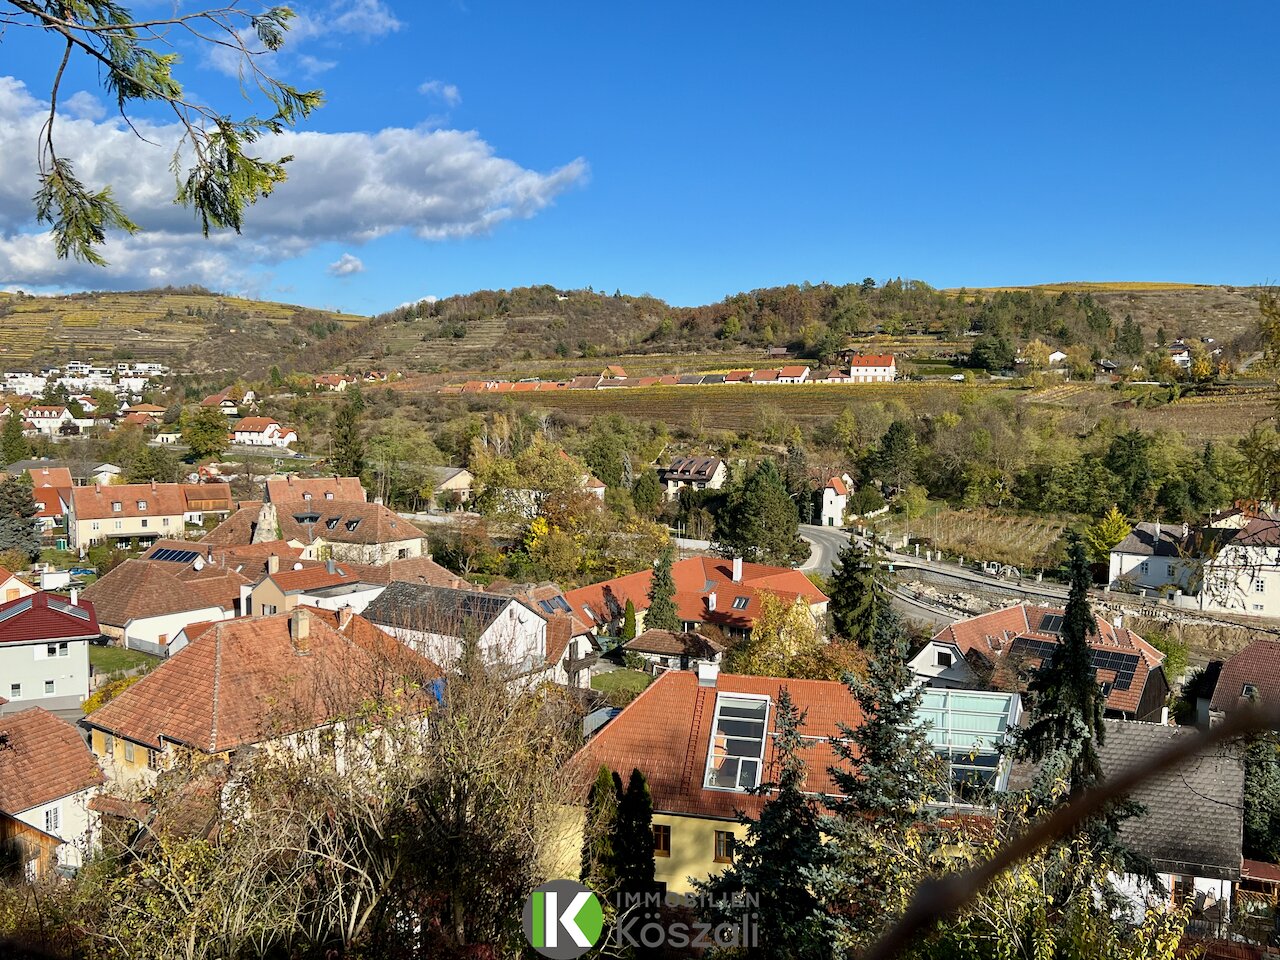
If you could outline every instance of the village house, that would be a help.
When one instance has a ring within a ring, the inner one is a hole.
[[[325,374],[313,377],[313,389],[318,390],[324,390],[336,392],[345,392],[348,386],[357,382],[358,378],[353,375],[331,374]]]
[[[276,503],[298,501],[324,500],[352,501],[367,502],[367,494],[358,477],[328,477],[304,478],[291,474],[286,476],[271,476],[265,482],[266,501]]]
[[[304,559],[333,559],[353,563],[376,565],[425,556],[426,538],[422,531],[381,504],[346,500],[303,499],[288,501],[242,504],[240,509],[207,535],[202,542],[211,546],[235,546],[282,540],[295,547],[304,548]]]
[[[182,539],[186,536],[187,524],[201,525],[206,515],[225,518],[233,508],[230,487],[225,483],[151,483],[80,486],[72,488],[70,508],[68,515],[69,547],[82,555],[92,545],[103,542],[130,540],[147,546],[160,538]]]
[[[466,468],[446,466],[429,468],[432,479],[431,497],[432,503],[445,509],[455,509],[469,502],[472,498],[474,479],[473,474]]]
[[[826,612],[828,599],[803,573],[793,569],[745,562],[740,558],[691,557],[674,563],[671,568],[676,590],[674,600],[683,631],[697,631],[705,627],[715,627],[730,638],[742,638],[749,634],[761,609],[761,598],[768,593],[787,603],[803,604],[820,624]],[[627,600],[631,601],[636,611],[637,629],[643,629],[652,569],[641,571],[569,591],[565,595],[575,615],[581,616],[600,633],[616,634],[621,625]]]
[[[648,672],[655,674],[668,670],[697,670],[701,664],[719,665],[724,652],[723,645],[699,633],[690,631],[681,633],[659,629],[649,629],[623,644],[624,651],[638,655],[644,660]]]
[[[708,489],[721,489],[728,478],[728,469],[724,461],[716,457],[683,456],[675,458],[670,464],[658,471],[659,479],[664,483],[667,500],[675,499],[681,489],[688,488],[697,490]]]
[[[848,497],[852,486],[852,478],[847,474],[830,478],[821,490],[820,521],[821,526],[844,527],[847,510]]]
[[[777,382],[780,384],[800,384],[808,382],[810,374],[810,367],[802,365],[792,365],[779,368]]]
[[[202,399],[200,406],[206,408],[216,408],[229,417],[237,417],[240,413],[240,398],[232,386]],[[252,393],[242,399],[246,403],[251,402]]]
[[[1262,638],[1253,641],[1217,667],[1218,675],[1208,703],[1198,704],[1198,721],[1201,726],[1216,722],[1243,708],[1253,705],[1273,709],[1280,705],[1280,641]]]
[[[844,359],[849,368],[850,383],[863,383],[892,382],[896,377],[897,372],[895,356],[891,354],[883,355],[854,353],[845,353]]]
[[[33,586],[6,569],[0,566],[0,601],[7,602],[31,595],[37,591]]]
[[[537,674],[543,679],[572,688],[590,687],[590,665],[598,659],[600,646],[587,623],[573,614],[563,591],[555,583],[547,582],[534,585],[507,585],[500,583],[489,584],[487,592],[515,598],[546,620],[546,650],[543,669]]]
[[[270,615],[291,611],[301,604],[330,610],[347,609],[354,613],[362,613],[386,588],[386,584],[367,583],[353,570],[338,561],[295,561],[291,564],[281,565],[279,556],[268,557],[266,573],[255,583],[245,586],[242,591],[242,609],[246,615]]]
[[[1063,608],[1029,604],[1022,604],[957,621],[939,631],[908,662],[917,679],[930,687],[968,689],[1022,686],[1059,645],[1064,615]],[[1093,663],[1105,700],[1105,714],[1110,717],[1139,720],[1160,719],[1170,688],[1163,670],[1164,655],[1133,632],[1096,616],[1097,633],[1089,638]]]
[[[232,429],[232,443],[239,445],[265,447],[285,448],[298,441],[297,433],[293,428],[283,427],[274,418],[254,416],[240,419]]]
[[[44,546],[51,546],[57,549],[66,549],[68,544],[67,516],[73,483],[69,468],[51,466],[27,469],[27,474],[31,481],[33,498],[37,505],[37,526]]]
[[[0,853],[12,854],[26,879],[33,880],[79,868],[97,843],[97,816],[89,806],[105,780],[99,767],[75,726],[40,707],[34,707],[0,716],[0,739],[5,743],[0,752]]]
[[[715,665],[705,664],[697,672],[672,670],[662,674],[574,756],[570,766],[585,790],[602,766],[619,774],[625,783],[634,768],[645,774],[652,797],[655,850],[655,879],[667,893],[693,893],[692,881],[705,879],[724,870],[733,860],[736,845],[745,839],[747,829],[738,820],[738,811],[757,817],[768,796],[747,792],[776,777],[777,701],[784,686],[798,710],[807,713],[801,756],[806,765],[806,792],[828,796],[839,795],[827,769],[838,762],[830,741],[861,722],[860,710],[845,684],[832,681],[782,679],[722,674]]]
[[[439,670],[355,614],[300,607],[288,614],[236,619],[211,624],[165,662],[85,719],[92,749],[111,780],[123,784],[154,782],[156,774],[187,754],[214,758],[250,747],[297,749],[323,730],[334,730],[369,702],[411,697],[415,682],[439,678]]]
[[[100,632],[93,604],[79,598],[73,590],[70,596],[38,591],[0,604],[0,699],[0,714],[22,710],[27,706],[38,705],[50,710],[77,710],[89,693],[90,670],[88,654],[88,643],[99,640]]]
[[[74,416],[66,406],[48,406],[36,405],[27,408],[22,415],[28,421],[39,435],[54,437],[61,435],[64,431],[64,427],[68,425],[74,426]]]

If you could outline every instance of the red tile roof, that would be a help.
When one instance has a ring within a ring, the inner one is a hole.
[[[934,641],[954,644],[965,657],[973,651],[993,663],[1000,657],[1007,655],[1018,638],[1058,643],[1059,634],[1041,629],[1046,616],[1063,616],[1064,608],[1025,604],[1010,607],[955,622],[934,635]],[[1163,663],[1164,655],[1131,630],[1116,627],[1103,617],[1095,615],[1098,633],[1089,639],[1093,650],[1136,654],[1137,667],[1128,690],[1113,686],[1107,700],[1107,708],[1131,714],[1137,712],[1149,673]],[[1113,683],[1116,677],[1115,670],[1098,669],[1096,673],[1099,682]],[[1027,657],[1023,665],[1029,669],[1039,668],[1040,658]]]
[[[7,744],[0,751],[0,811],[12,816],[53,801],[95,787],[105,781],[95,759],[75,727],[40,707],[34,707],[0,717],[0,736],[7,737]]]
[[[358,477],[335,477],[301,478],[293,474],[283,478],[271,479],[266,480],[266,500],[276,502],[303,500],[309,495],[312,500],[324,500],[367,501],[367,494]]]
[[[1212,696],[1210,706],[1215,711],[1229,712],[1245,704],[1244,689],[1246,684],[1254,686],[1259,704],[1270,709],[1280,706],[1280,641],[1259,639],[1251,643],[1224,663]]]
[[[828,480],[826,486],[834,490],[837,495],[847,495],[848,491],[847,487],[842,477],[837,476]]]
[[[31,479],[34,488],[49,487],[68,489],[75,485],[69,468],[63,467],[44,467],[42,468],[29,468],[27,472]]]
[[[265,431],[270,425],[275,424],[278,428],[280,423],[273,418],[258,416],[253,416],[240,419],[232,428],[232,432],[249,432],[260,433]]]
[[[792,378],[797,378],[803,376],[807,373],[809,368],[803,365],[783,366],[778,372],[781,377]]]
[[[336,564],[332,573],[325,562],[304,563],[301,569],[282,569],[268,578],[285,594],[306,592],[346,584],[359,582],[360,578],[349,570],[345,564]]]
[[[37,516],[41,518],[59,518],[65,515],[66,510],[65,505],[66,501],[70,496],[70,488],[63,490],[49,486],[41,486],[33,489],[32,495],[37,505]]]
[[[209,396],[201,401],[201,407],[213,407],[220,406],[225,400],[236,404],[236,400],[231,395],[233,389],[229,387],[221,391]]]
[[[214,624],[137,683],[85,719],[86,724],[154,748],[160,748],[162,738],[212,754],[324,725],[352,714],[369,700],[402,696],[406,679],[424,682],[440,675],[438,668],[357,615],[340,627],[342,614],[301,607],[290,614],[222,621]],[[293,625],[299,619],[307,621],[307,637],[295,639]]]
[[[728,373],[725,378],[727,382],[740,382],[750,380],[753,371],[749,370],[735,370]]]
[[[842,736],[841,725],[856,727],[861,721],[861,713],[845,684],[832,681],[782,679],[720,674],[715,687],[700,686],[697,675],[689,671],[668,671],[658,678],[574,756],[571,767],[584,784],[589,783],[602,764],[626,778],[634,767],[646,774],[656,812],[732,820],[738,810],[757,816],[768,797],[703,787],[717,694],[743,694],[770,697],[769,736],[761,782],[769,782],[778,776],[772,736],[776,734],[776,706],[781,688],[785,686],[798,709],[808,714],[802,732],[806,740],[801,755],[807,765],[806,791],[830,796],[837,792],[827,769],[837,761],[828,738]]]
[[[95,603],[101,623],[122,629],[130,620],[215,607],[225,610],[232,609],[240,587],[251,582],[247,577],[213,564],[198,572],[189,565],[129,558],[86,588],[81,599]],[[188,543],[188,550],[196,546]]]
[[[849,358],[849,363],[851,367],[886,367],[894,365],[894,355],[854,355]]]
[[[229,485],[224,482],[194,484],[184,483],[154,483],[79,486],[72,488],[72,510],[77,521],[118,517],[144,517],[179,516],[189,511],[231,511],[232,499]],[[113,509],[115,502],[120,504],[119,512]]]
[[[74,606],[68,597],[41,591],[36,593],[0,604],[0,645],[36,642],[50,640],[95,639],[101,635],[93,603],[82,596]]]
[[[776,369],[771,369],[767,370],[755,370],[752,376],[753,382],[761,382],[774,381],[778,379],[779,374]]]
[[[721,626],[750,629],[760,612],[760,596],[762,592],[772,593],[787,601],[803,598],[810,605],[826,602],[828,598],[803,574],[793,569],[743,562],[742,582],[732,581],[732,560],[711,557],[694,557],[675,562],[672,569],[676,590],[675,602],[681,621],[714,623]],[[649,607],[648,592],[652,570],[643,571],[569,591],[565,595],[575,615],[589,617],[593,623],[604,624],[620,618],[629,598],[639,612]],[[716,593],[716,611],[708,610],[710,593]],[[745,606],[735,610],[734,600],[745,597]]]

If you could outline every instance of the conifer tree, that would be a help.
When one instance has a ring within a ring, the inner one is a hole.
[[[889,598],[881,578],[879,557],[874,545],[865,549],[852,540],[841,550],[829,582],[830,607],[836,635],[865,648],[871,647],[876,635],[878,622],[889,607]]]
[[[6,465],[31,457],[31,446],[28,440],[23,434],[22,419],[16,412],[11,412],[5,419],[3,431],[0,435],[0,453],[3,457]]]
[[[580,882],[590,887],[605,899],[611,899],[618,885],[618,862],[615,843],[619,810],[620,780],[607,766],[601,765],[588,796],[581,861]]]
[[[627,787],[618,804],[614,842],[614,852],[616,857],[618,889],[624,893],[644,894],[654,889],[654,860],[653,807],[652,798],[646,778],[638,769],[633,769]]]
[[[649,606],[645,616],[645,629],[658,629],[680,631],[680,622],[674,601],[675,591],[672,569],[674,561],[674,550],[668,546],[661,555],[652,575],[648,594]]]
[[[359,477],[364,467],[364,442],[360,430],[360,411],[362,404],[357,402],[357,396],[353,395],[338,413],[335,419],[332,438],[332,466],[338,476]]]
[[[1117,506],[1113,504],[1108,512],[1091,525],[1086,528],[1083,535],[1091,560],[1100,563],[1107,561],[1111,550],[1128,536],[1132,528]]]
[[[0,552],[15,551],[24,555],[29,559],[34,559],[40,555],[40,541],[36,518],[38,507],[33,498],[30,482],[24,474],[21,478],[13,477],[0,481]]]
[[[759,898],[754,909],[758,942],[744,954],[752,958],[830,958],[837,927],[815,891],[813,878],[832,863],[832,853],[822,834],[822,816],[812,796],[805,791],[806,764],[800,755],[805,714],[796,708],[785,685],[780,689],[775,715],[776,736],[773,742],[775,762],[779,773],[777,782],[764,784],[751,792],[768,796],[757,819],[742,815],[738,821],[747,827],[746,842],[736,848],[733,864],[720,874],[695,885],[706,906],[705,918],[714,924],[734,920],[733,898],[740,893]]]
[[[1065,777],[1072,796],[1087,788],[1101,776],[1101,767],[1097,749],[1104,741],[1103,698],[1093,665],[1089,638],[1097,634],[1097,624],[1087,596],[1091,581],[1083,543],[1078,536],[1072,535],[1067,552],[1071,576],[1070,589],[1057,648],[1029,685],[1032,702],[1030,723],[1019,737],[1018,752],[1027,759],[1044,764],[1046,772]]]
[[[637,634],[636,613],[635,607],[632,600],[628,598],[625,605],[623,621],[620,637],[624,641],[628,641],[635,638]]]

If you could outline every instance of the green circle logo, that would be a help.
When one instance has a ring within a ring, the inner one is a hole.
[[[585,954],[599,939],[603,928],[603,909],[595,893],[581,884],[570,880],[554,880],[537,887],[525,902],[522,919],[524,933],[528,942],[539,954],[552,960],[572,960]]]

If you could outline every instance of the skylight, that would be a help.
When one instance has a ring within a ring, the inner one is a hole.
[[[749,597],[745,596],[738,596],[734,598],[732,605],[733,609],[738,610],[745,610],[749,604]]]
[[[767,699],[738,696],[718,695],[717,699],[704,782],[706,788],[744,792],[760,785],[767,729],[769,703]]]

